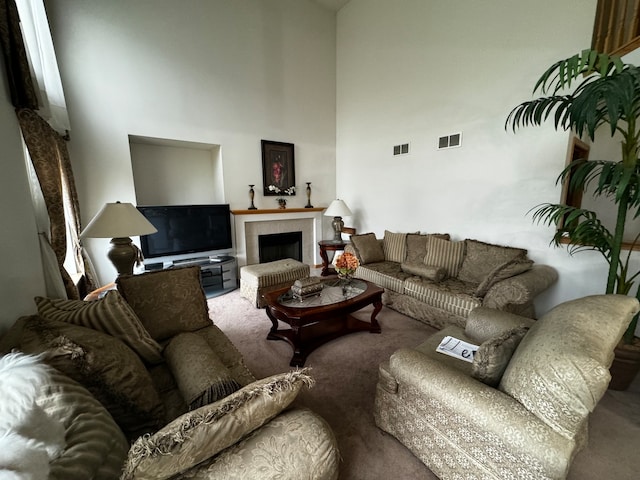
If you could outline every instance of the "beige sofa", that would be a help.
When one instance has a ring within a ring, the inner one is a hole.
[[[10,367],[13,348],[45,364],[48,374],[36,393],[36,405],[43,409],[54,423],[63,426],[64,441],[61,451],[50,457],[47,478],[69,480],[106,479],[150,479],[173,478],[196,479],[337,478],[339,455],[333,433],[323,419],[309,410],[289,407],[299,391],[312,385],[313,381],[305,370],[293,370],[257,381],[246,367],[240,354],[222,331],[211,322],[197,266],[118,278],[118,289],[93,302],[36,298],[38,314],[21,318],[0,340],[0,362]],[[23,465],[36,458],[37,452],[24,449],[21,460]],[[6,427],[3,422],[0,427],[16,434],[25,430],[21,424]],[[0,475],[4,466],[0,456]]]
[[[619,295],[598,295],[567,302],[558,306],[536,321],[481,306],[470,313],[465,329],[452,326],[441,331],[416,348],[398,350],[380,368],[374,411],[376,425],[395,437],[418,457],[441,479],[565,479],[575,454],[587,443],[588,416],[605,392],[611,378],[609,372],[615,346],[640,306],[636,298]],[[437,352],[436,348],[446,335],[480,346],[471,363]]]
[[[557,272],[550,266],[536,264],[527,257],[527,251],[523,249],[491,244],[471,239],[460,241],[451,241],[448,234],[397,233],[385,231],[383,239],[379,239],[372,233],[351,236],[351,243],[344,250],[356,254],[360,262],[355,276],[372,282],[384,288],[383,303],[391,308],[439,329],[449,324],[464,326],[469,313],[480,305],[535,318],[534,299],[557,280]]]

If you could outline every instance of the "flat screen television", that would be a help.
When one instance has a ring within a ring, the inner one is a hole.
[[[230,208],[228,204],[216,205],[189,205],[167,206],[137,206],[138,210],[159,230],[153,234],[141,236],[141,249],[145,258],[153,258],[203,252],[209,252],[232,249],[232,241]]]

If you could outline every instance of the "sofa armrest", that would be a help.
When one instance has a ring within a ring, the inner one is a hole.
[[[529,304],[541,293],[557,281],[558,275],[555,269],[547,265],[534,265],[531,269],[525,272],[498,282],[492,286],[484,297],[482,305],[488,307],[509,312],[517,312],[521,310],[520,308]]]
[[[478,343],[482,343],[503,333],[514,328],[522,326],[530,327],[535,321],[529,318],[519,315],[486,307],[478,307],[473,310],[469,314],[465,328],[465,334],[472,338]]]

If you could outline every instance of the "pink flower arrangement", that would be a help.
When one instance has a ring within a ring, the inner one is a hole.
[[[356,256],[352,253],[346,252],[339,256],[336,260],[335,264],[336,270],[339,274],[346,275],[352,275],[359,266],[359,262]]]

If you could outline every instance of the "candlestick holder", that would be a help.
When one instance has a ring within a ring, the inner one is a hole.
[[[306,208],[313,208],[313,206],[310,202],[311,190],[310,184],[311,186],[311,182],[306,182],[307,188],[306,186],[307,204],[305,207]]]
[[[254,184],[250,184],[249,187],[250,187],[249,194],[250,201],[250,205],[248,208],[249,210],[253,210],[257,209],[254,204],[254,200],[255,192],[253,188],[255,186]]]

